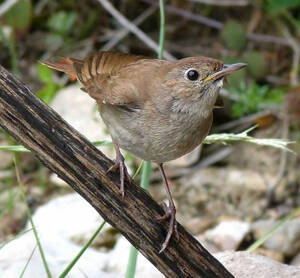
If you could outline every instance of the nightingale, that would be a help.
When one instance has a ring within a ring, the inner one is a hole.
[[[213,112],[220,89],[223,85],[223,81],[226,76],[246,66],[242,63],[227,65],[218,60],[206,57],[191,57],[182,59],[175,62],[108,51],[97,53],[82,60],[71,58],[63,58],[55,62],[49,62],[43,61],[42,63],[53,69],[67,73],[73,78],[77,78],[83,86],[82,90],[88,93],[97,103],[101,117],[109,130],[116,152],[115,164],[107,172],[120,170],[120,192],[124,198],[124,180],[130,178],[124,163],[124,158],[120,152],[120,148],[130,152],[144,160],[157,163],[164,183],[169,205],[163,205],[166,214],[158,220],[169,220],[169,230],[159,252],[163,252],[167,247],[173,234],[178,238],[175,206],[171,194],[169,184],[164,171],[163,163],[180,157],[188,153],[201,144],[208,133],[212,124]]]

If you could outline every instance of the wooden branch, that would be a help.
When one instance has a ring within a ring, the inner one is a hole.
[[[70,126],[54,111],[39,99],[35,95],[31,90],[0,66],[0,125],[18,141],[31,151],[49,168],[65,181],[92,205],[105,220],[117,229],[147,258],[167,277],[173,278],[180,277],[213,277],[226,278],[233,277],[220,263],[201,246],[199,242],[179,224],[178,229],[180,240],[172,239],[169,246],[162,254],[158,253],[168,230],[168,223],[159,223],[156,219],[164,214],[163,209],[152,199],[150,195],[134,183],[126,182],[126,191],[124,200],[119,192],[119,173],[106,174],[107,169],[112,165],[112,161],[107,158],[85,138]]]

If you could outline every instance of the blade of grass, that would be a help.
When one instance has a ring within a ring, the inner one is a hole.
[[[42,247],[38,234],[36,227],[33,221],[31,212],[28,204],[26,198],[23,188],[24,188],[19,174],[19,170],[15,160],[14,158],[15,170],[17,179],[19,186],[20,193],[23,200],[26,206],[26,207],[28,218],[31,224],[36,241],[42,260],[46,273],[48,278],[52,278],[52,276]]]
[[[151,162],[149,161],[145,161],[142,170],[142,176],[141,183],[140,185],[143,189],[148,190],[149,186],[149,180],[152,167],[151,166]]]
[[[24,146],[20,145],[8,145],[4,146],[0,146],[0,150],[6,151],[17,152],[30,152],[30,150],[26,149]],[[95,141],[92,143],[96,146],[107,145],[112,145],[112,141],[106,140],[102,140],[104,141]]]
[[[12,180],[10,178],[8,182],[7,181],[9,195],[5,202],[4,206],[0,211],[0,220],[7,211],[8,213],[13,211],[15,206],[15,201],[17,197],[17,193],[16,195],[12,184]],[[1,191],[0,193],[1,195]]]
[[[31,261],[33,255],[37,247],[37,244],[32,251],[23,269],[19,277],[20,278],[22,278],[28,266],[30,261]]]
[[[109,145],[113,145],[112,141],[108,140],[104,140],[100,141],[95,141],[92,143],[96,146]]]
[[[128,262],[126,271],[125,278],[133,278],[135,275],[137,259],[138,254],[138,250],[133,246],[130,247],[130,252]],[[151,171],[151,162],[147,161],[143,163],[142,174],[141,184],[140,185],[143,189],[148,190],[149,186],[149,179]]]
[[[8,146],[0,146],[0,150],[2,150],[14,152],[31,152],[23,146],[19,145],[10,145]]]
[[[133,181],[134,180],[141,170],[143,166],[144,162],[145,161],[142,161],[139,166],[135,173],[132,177]]]
[[[138,251],[135,247],[131,245],[130,247],[130,251],[128,261],[125,277],[126,278],[133,278],[135,275],[136,269],[136,265],[137,261]]]
[[[300,211],[300,206],[290,212],[289,214],[284,217],[276,224],[263,236],[252,244],[252,245],[247,248],[247,251],[251,252],[258,248],[260,246],[274,234],[278,229],[284,225],[290,220],[296,216]]]
[[[227,144],[235,142],[246,142],[258,145],[272,147],[286,150],[292,152],[287,146],[295,142],[282,139],[272,138],[257,138],[249,136],[248,133],[250,131],[255,127],[252,128],[237,134],[231,133],[225,133],[213,134],[209,135],[204,139],[203,144],[209,144],[218,143]],[[31,152],[24,147],[20,145],[10,145],[6,146],[0,146],[0,150],[10,151],[15,152]],[[107,139],[102,141],[98,141],[92,142],[96,146],[106,145],[110,145],[113,143]]]
[[[67,275],[80,258],[82,255],[91,244],[93,241],[97,236],[100,232],[106,223],[106,221],[103,221],[96,231],[94,233],[92,236],[79,252],[69,264],[65,269],[59,276],[59,278],[63,278],[67,276]]]
[[[159,46],[158,59],[162,59],[163,57],[164,46],[165,38],[165,13],[164,4],[164,0],[159,0],[159,4],[160,18],[160,24],[159,41]]]

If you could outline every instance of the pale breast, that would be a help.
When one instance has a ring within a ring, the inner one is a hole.
[[[103,120],[107,126],[114,141],[122,148],[134,154],[142,159],[160,163],[176,159],[191,151],[200,144],[208,133],[212,122],[212,115],[208,118],[193,117],[185,114],[181,115],[153,115],[153,113],[144,113],[144,110],[130,110],[110,105],[105,104],[100,106],[100,113]]]

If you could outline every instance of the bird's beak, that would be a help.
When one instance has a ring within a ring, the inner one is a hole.
[[[212,80],[216,80],[226,76],[230,74],[247,66],[247,64],[243,63],[238,63],[234,64],[225,64],[221,70],[214,73],[210,75],[203,80],[204,83]]]

